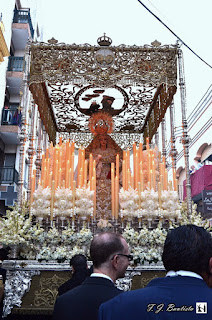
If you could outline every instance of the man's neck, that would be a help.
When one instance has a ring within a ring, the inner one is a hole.
[[[102,268],[94,268],[93,273],[100,274],[104,275],[108,277],[114,282],[116,281],[116,280],[115,276],[106,270]]]

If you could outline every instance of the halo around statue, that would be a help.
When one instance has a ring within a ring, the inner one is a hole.
[[[90,130],[95,136],[99,134],[108,134],[112,133],[113,129],[113,121],[112,116],[105,112],[99,111],[101,112],[97,112],[92,115],[89,120],[89,128]]]

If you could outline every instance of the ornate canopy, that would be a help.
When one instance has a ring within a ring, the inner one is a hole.
[[[29,84],[34,99],[39,108],[42,119],[51,140],[55,142],[56,132],[88,132],[88,123],[90,115],[99,110],[107,112],[114,117],[114,133],[142,133],[151,139],[171,102],[176,91],[177,71],[177,45],[162,45],[156,40],[151,45],[137,46],[111,46],[111,39],[105,36],[98,39],[98,45],[94,46],[87,44],[82,45],[59,43],[53,38],[46,43],[34,41],[31,45],[31,68]]]

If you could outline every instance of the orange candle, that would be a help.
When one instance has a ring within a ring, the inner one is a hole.
[[[138,153],[136,149],[135,159],[135,163],[134,174],[134,187],[136,190],[137,186],[139,179],[139,164]]]
[[[118,178],[118,182],[119,180],[119,154],[117,154],[116,157],[116,175]]]
[[[176,178],[174,181],[174,191],[177,191],[178,189],[178,180]]]
[[[72,168],[69,169],[68,178],[68,183],[67,188],[71,188],[72,191],[73,189],[73,181],[72,177],[73,179],[72,174]]]
[[[139,143],[139,164],[142,160],[143,163],[143,144],[141,143]]]
[[[93,173],[93,156],[90,152],[89,157],[89,181],[91,181]]]
[[[134,189],[135,188],[134,183],[134,176],[132,175],[130,175],[130,186]]]
[[[84,180],[85,171],[84,173],[85,170],[84,165],[85,167],[85,150],[83,147],[81,151],[82,155],[81,163],[82,173],[82,182],[83,180],[82,184],[83,186]]]
[[[95,221],[96,215],[96,180],[94,176],[92,176],[91,182],[93,192],[94,190],[93,205],[93,217]]]
[[[50,188],[52,184],[52,173],[51,171],[48,177],[48,184],[47,184]]]
[[[115,217],[115,181],[114,177],[115,179],[114,170],[114,163],[111,163],[111,206],[112,216],[113,220]]]
[[[61,188],[62,186],[61,182],[62,184],[62,170],[63,169],[59,168],[59,174],[58,183],[58,187]]]
[[[168,174],[167,169],[165,169],[164,180],[164,190],[167,190],[168,186]]]
[[[87,178],[88,164],[88,160],[85,160],[84,169],[84,183],[86,189],[87,187]]]
[[[73,184],[72,197],[73,209],[75,207],[75,203],[76,191],[76,182],[74,179]]]
[[[51,189],[51,199],[50,214],[50,220],[53,221],[53,216],[54,202],[55,188],[55,182],[56,181],[52,180]]]
[[[141,207],[141,182],[138,182],[138,192],[139,202],[138,206],[139,204],[139,210]]]
[[[42,187],[45,188],[45,183],[47,174],[46,176],[46,173],[47,169],[45,165],[43,172],[43,179],[41,181]]]
[[[122,165],[122,185],[124,190],[126,190],[126,162],[127,161],[123,160]]]
[[[134,141],[133,146],[133,172],[134,178],[136,175],[135,173],[136,169],[136,155],[137,151],[136,144]]]
[[[155,162],[153,159],[152,163],[152,167],[153,177],[153,188],[155,192],[156,189],[156,173],[155,166]]]
[[[154,188],[153,187],[153,173],[151,169],[150,171],[150,189]]]
[[[79,178],[81,166],[82,165],[81,160],[82,159],[81,146],[78,150],[78,169],[77,182],[77,186],[79,186]]]
[[[69,158],[66,163],[65,179],[65,188],[69,188],[70,187],[69,182],[69,177],[70,163]]]
[[[151,179],[150,175],[151,165],[151,155],[149,152],[148,157],[148,181],[149,183]]]
[[[57,171],[59,171],[58,166],[59,168],[59,162],[60,161],[56,160],[55,169],[55,188],[57,188],[58,184],[58,176],[59,172]]]
[[[162,190],[164,190],[164,177],[161,173],[160,177],[161,189]]]
[[[71,180],[71,185],[70,186],[72,190],[73,188],[74,174],[74,151],[71,156],[71,170],[72,168],[71,173],[72,173]]]
[[[45,187],[49,186],[50,188],[51,186],[51,184],[49,184],[50,171],[49,173],[50,169],[50,159],[49,158],[47,159],[46,172]]]
[[[84,169],[80,168],[79,176],[78,183],[78,187],[81,188],[82,188],[83,182],[83,174],[82,170]]]
[[[159,204],[159,208],[161,208],[161,182],[159,182],[158,185],[158,194]]]
[[[118,219],[119,207],[119,183],[117,175],[115,178],[115,219]]]
[[[144,190],[144,185],[143,172],[144,171],[140,170],[140,182],[141,192],[145,191]]]
[[[127,149],[126,154],[126,168],[127,172],[129,168],[130,171],[130,151],[131,150]]]

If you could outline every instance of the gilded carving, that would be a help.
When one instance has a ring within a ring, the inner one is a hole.
[[[109,50],[99,46],[92,46],[88,44],[82,45],[59,43],[54,38],[45,43],[33,42],[31,45],[31,63],[30,86],[34,98],[39,107],[42,119],[50,136],[50,139],[54,141],[56,131],[65,132],[88,132],[88,121],[89,117],[76,103],[76,96],[88,86],[101,89],[118,87],[126,93],[125,106],[121,112],[111,114],[114,119],[114,133],[142,133],[150,130],[151,136],[156,132],[159,122],[171,101],[176,90],[177,68],[177,59],[178,47],[175,45],[166,45],[162,46],[158,41],[154,41],[152,45],[136,46],[110,46]],[[150,111],[156,106],[157,114]],[[43,87],[45,82],[46,88],[46,93]],[[160,99],[160,108],[157,104]]]
[[[58,293],[58,288],[61,284],[69,279],[67,276],[67,279],[61,278],[54,274],[53,277],[49,278],[40,278],[39,290],[35,291],[34,305],[37,307],[44,307],[46,308],[53,307]]]

